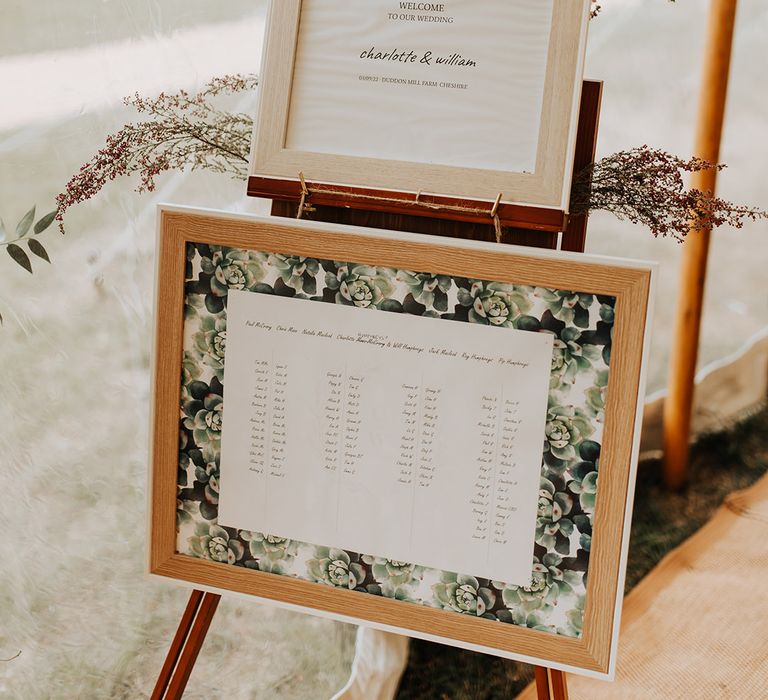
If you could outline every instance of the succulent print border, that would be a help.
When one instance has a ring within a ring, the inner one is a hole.
[[[386,268],[191,243],[187,246],[184,357],[182,368],[177,513],[177,550],[181,554],[441,609],[576,638],[581,637],[610,358],[615,302],[613,297]],[[402,313],[555,335],[548,412],[545,431],[531,585],[523,587],[454,572],[437,571],[415,564],[285,539],[277,533],[255,533],[218,526],[219,465],[226,350],[226,308],[229,289],[278,295],[308,302],[340,304],[371,311]]]

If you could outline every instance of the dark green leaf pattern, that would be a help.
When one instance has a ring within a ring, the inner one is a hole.
[[[27,244],[29,249],[32,253],[49,263],[51,263],[47,252],[43,245],[36,239],[28,239]]]
[[[14,261],[29,272],[32,273],[32,269],[31,262],[28,256],[21,247],[14,243],[10,243],[5,247],[8,253]]]

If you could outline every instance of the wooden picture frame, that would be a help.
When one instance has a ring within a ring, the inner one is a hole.
[[[202,589],[254,597],[271,604],[527,662],[599,678],[613,677],[642,413],[654,264],[482,243],[338,226],[164,206],[159,209],[154,360],[148,564],[150,573]],[[224,246],[240,251],[260,251],[410,270],[426,270],[460,279],[483,280],[557,290],[577,290],[611,300],[612,343],[607,398],[604,405],[600,480],[594,507],[583,623],[578,636],[571,636],[386,598],[200,558],[179,551],[177,536],[177,499],[179,495],[179,447],[181,374],[185,343],[185,305],[188,290],[189,256],[194,246]]]
[[[362,200],[369,209],[386,202],[388,206],[422,204],[434,210],[448,208],[456,216],[488,209],[495,203],[494,212],[500,214],[502,224],[506,223],[504,206],[509,207],[510,221],[520,220],[519,207],[554,209],[554,215],[568,211],[590,4],[589,0],[553,0],[550,30],[546,52],[546,66],[533,167],[517,172],[479,164],[458,166],[431,161],[417,162],[380,155],[354,155],[290,147],[287,143],[297,56],[301,48],[301,24],[303,3],[312,0],[281,0],[271,4],[261,76],[260,98],[253,143],[248,192],[253,196],[284,196],[297,188],[301,172],[309,185],[309,192],[328,203]],[[503,85],[509,71],[499,67],[499,80]],[[344,94],[335,94],[333,99],[343,104]],[[542,217],[534,214],[531,218],[534,222]],[[474,95],[471,99],[477,102],[482,96]]]

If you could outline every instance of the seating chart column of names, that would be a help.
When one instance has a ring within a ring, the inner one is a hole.
[[[242,292],[232,294],[229,301],[219,518],[222,525],[480,576],[524,583],[529,581],[552,342],[552,335],[456,323]],[[253,381],[242,382],[245,367]]]

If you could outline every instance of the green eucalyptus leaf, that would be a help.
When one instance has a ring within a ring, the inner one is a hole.
[[[19,239],[27,234],[34,220],[35,211],[36,207],[33,206],[24,216],[18,224],[16,230],[16,235]]]
[[[12,243],[7,245],[6,249],[11,258],[30,273],[32,273],[32,267],[28,255],[17,245]]]
[[[51,225],[55,218],[58,210],[53,210],[40,219],[34,226],[33,230],[35,235],[39,234],[45,230]]]
[[[36,239],[28,239],[27,244],[29,249],[32,253],[49,263],[51,262],[46,250],[40,242]]]

